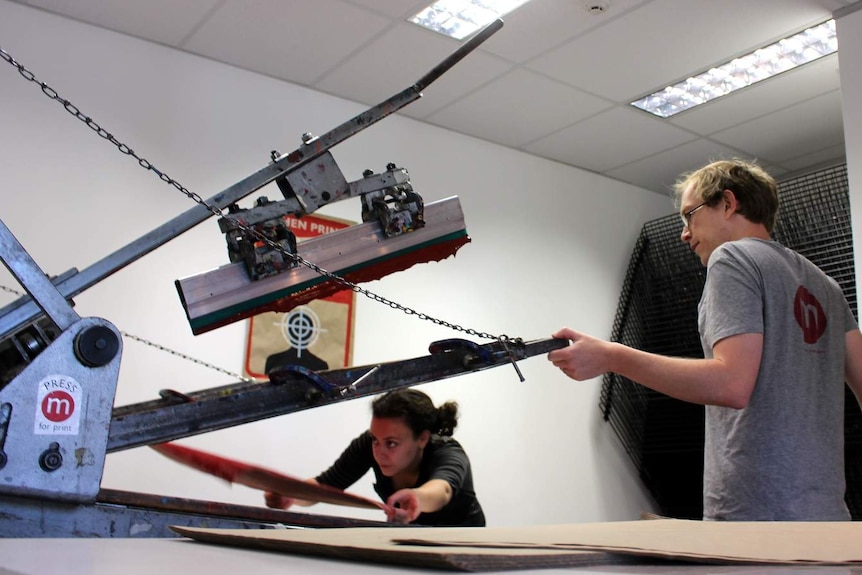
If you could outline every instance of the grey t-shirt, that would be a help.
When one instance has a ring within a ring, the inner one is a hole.
[[[845,500],[844,457],[844,333],[858,328],[839,285],[805,258],[773,241],[749,238],[724,244],[715,250],[708,261],[706,282],[699,306],[699,329],[705,357],[713,358],[713,346],[723,338],[742,333],[764,333],[763,353],[754,391],[748,405],[741,410],[707,405],[704,470],[704,518],[714,520],[850,520]]]

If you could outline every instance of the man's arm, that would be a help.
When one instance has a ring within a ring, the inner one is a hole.
[[[857,329],[845,333],[845,380],[853,392],[862,409],[862,333]]]
[[[550,352],[548,358],[568,376],[579,381],[593,378],[607,372],[617,373],[651,389],[681,400],[698,404],[724,406],[739,409],[747,405],[755,386],[762,354],[763,336],[759,333],[739,334],[721,340],[714,346],[712,359],[676,358],[645,352],[617,343],[602,340],[565,328],[552,335],[556,338],[567,338],[572,342],[568,347]],[[860,354],[860,379],[862,383],[862,354]]]

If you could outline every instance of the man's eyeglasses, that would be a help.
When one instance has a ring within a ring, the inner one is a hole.
[[[694,213],[703,207],[707,205],[707,202],[704,202],[699,205],[681,215],[682,221],[685,229],[690,227],[691,218]]]

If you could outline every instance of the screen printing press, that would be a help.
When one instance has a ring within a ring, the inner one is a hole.
[[[361,288],[357,285],[424,262],[442,260],[470,241],[457,196],[425,205],[404,168],[389,163],[381,174],[367,170],[359,180],[347,182],[329,149],[420,97],[423,89],[503,26],[499,20],[485,28],[409,88],[319,137],[304,134],[301,147],[288,154],[270,153],[270,164],[205,201],[140,157],[0,48],[0,57],[78,120],[198,205],[87,268],[48,277],[0,219],[0,258],[27,293],[0,310],[0,572],[31,575],[121,573],[161,575],[236,572],[392,573],[403,572],[540,570],[544,573],[729,574],[862,573],[862,525],[851,522],[735,524],[667,519],[507,528],[433,528],[294,512],[100,488],[107,453],[148,445],[175,459],[197,458],[200,469],[259,488],[271,481],[301,482],[236,462],[215,461],[170,445],[173,440],[391,390],[501,366],[512,366],[523,381],[517,362],[569,344],[557,338],[529,341],[470,330],[420,313]],[[430,343],[427,356],[323,371],[292,365],[276,367],[263,382],[243,378],[229,385],[183,393],[164,388],[153,401],[115,407],[124,335],[105,318],[78,316],[71,301],[73,297],[212,216],[216,216],[227,245],[230,263],[210,272],[177,280],[175,286],[193,333],[200,334],[267,311],[284,311],[347,288],[397,310],[491,343],[454,338]],[[359,197],[363,223],[298,243],[284,218],[305,216],[332,202]],[[251,208],[239,208],[236,202],[273,182],[285,199],[276,202],[260,196]],[[339,491],[328,496],[342,501],[351,495]]]
[[[327,517],[99,488],[107,453],[156,444],[267,418],[502,365],[516,366],[519,360],[564,346],[565,342],[553,339],[530,342],[468,330],[437,320],[433,321],[493,341],[482,345],[461,338],[431,343],[428,356],[399,361],[316,372],[300,366],[284,366],[268,374],[269,381],[242,380],[230,385],[189,393],[161,390],[158,399],[128,406],[114,406],[123,344],[121,332],[107,319],[78,316],[71,298],[214,215],[226,240],[230,263],[215,270],[174,282],[193,334],[200,334],[266,311],[284,311],[347,288],[407,313],[422,315],[356,285],[424,262],[444,259],[470,241],[457,196],[426,205],[411,184],[407,170],[390,163],[382,173],[366,170],[358,180],[348,182],[330,152],[332,147],[422,96],[422,90],[503,26],[499,20],[486,27],[410,87],[317,138],[305,133],[300,147],[287,155],[272,151],[268,165],[205,201],[140,157],[1,49],[2,59],[97,134],[199,204],[80,272],[75,269],[54,277],[46,275],[0,219],[0,258],[27,293],[0,311],[0,537],[176,537],[167,525],[239,527],[290,525],[306,527],[375,525],[379,522]],[[352,198],[361,200],[362,223],[298,243],[284,217],[303,217],[330,203]],[[251,208],[238,208],[237,201],[274,182],[284,199],[275,202],[261,195]]]

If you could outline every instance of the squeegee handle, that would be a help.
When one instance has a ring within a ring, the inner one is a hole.
[[[420,98],[424,89],[472,51],[503,26],[503,21],[498,19],[489,24],[413,84],[396,94],[352,118],[326,133],[308,142],[290,154],[274,163],[275,166],[285,170],[292,170],[324,153],[330,148]]]
[[[486,26],[454,52],[430,71],[414,84],[415,89],[420,92],[467,55],[500,29],[503,25],[503,21],[499,18]]]

